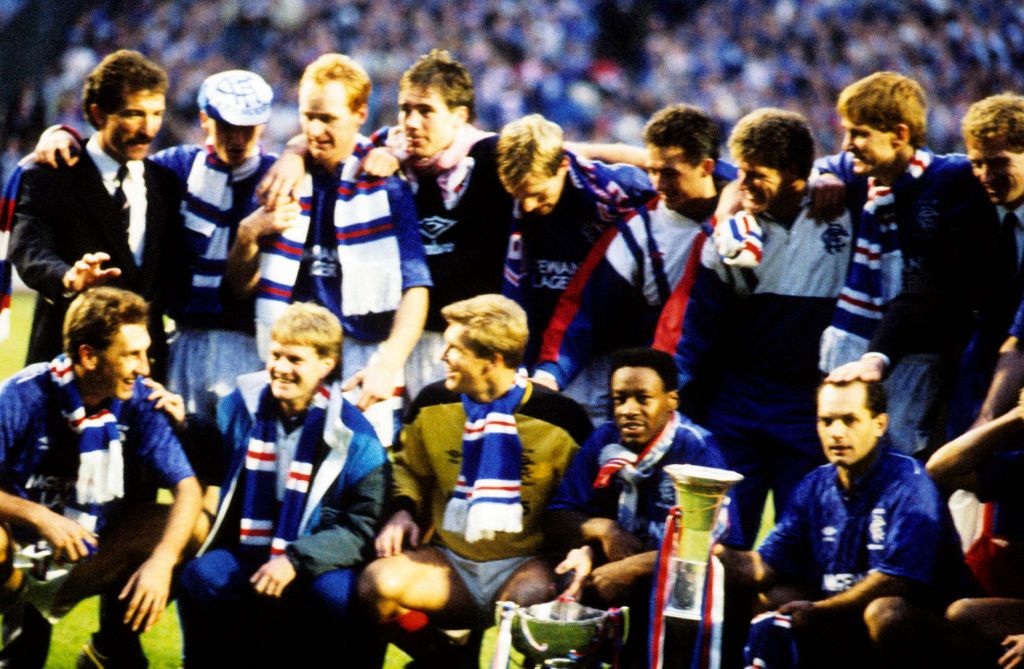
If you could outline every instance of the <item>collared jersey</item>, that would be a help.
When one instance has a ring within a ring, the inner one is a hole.
[[[964,563],[959,541],[946,504],[920,461],[885,449],[870,470],[847,491],[839,485],[835,466],[826,464],[808,474],[794,492],[777,525],[758,550],[765,562],[786,578],[817,590],[822,598],[843,592],[859,582],[870,572],[877,572],[929,585],[936,602],[948,602],[966,592],[971,580]]]

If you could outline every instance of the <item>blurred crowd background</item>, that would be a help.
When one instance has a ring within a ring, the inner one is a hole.
[[[38,2],[34,0],[0,0],[0,49],[4,49],[2,100],[3,174],[45,126],[58,122],[84,128],[78,102],[82,78],[104,54],[121,47],[137,48],[163,65],[170,72],[169,113],[159,144],[201,141],[195,121],[195,93],[204,76],[236,66],[260,72],[275,88],[276,109],[265,144],[274,151],[296,130],[295,85],[304,66],[322,52],[339,51],[350,54],[367,68],[375,85],[366,132],[395,121],[398,77],[417,57],[435,47],[447,48],[470,68],[476,80],[478,125],[497,130],[503,123],[535,110],[564,126],[569,139],[638,142],[646,117],[668,102],[687,101],[711,110],[727,132],[739,117],[758,106],[776,106],[804,112],[817,132],[820,152],[836,151],[841,135],[833,108],[838,91],[853,80],[880,69],[894,69],[920,80],[930,97],[930,146],[940,152],[960,150],[959,121],[970,102],[1003,90],[1024,91],[1024,3],[995,0],[391,0],[163,0]]]

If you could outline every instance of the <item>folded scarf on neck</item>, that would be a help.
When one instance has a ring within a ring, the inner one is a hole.
[[[469,124],[465,124],[457,131],[452,143],[445,149],[429,157],[415,157],[410,155],[406,149],[406,136],[404,130],[399,126],[387,129],[382,135],[388,149],[402,164],[404,174],[415,192],[418,188],[420,178],[435,178],[446,209],[451,210],[456,206],[468,186],[475,162],[468,154],[471,149],[477,142],[494,134],[483,131]]]
[[[101,505],[124,496],[124,480],[123,453],[118,423],[122,402],[115,398],[108,401],[105,407],[87,416],[76,381],[72,361],[62,353],[49,363],[50,376],[61,413],[71,430],[79,436],[79,466],[76,484],[76,500],[83,510],[93,513],[92,505]]]
[[[522,447],[514,416],[515,410],[523,400],[529,385],[524,377],[517,374],[514,385],[503,395],[488,403],[479,403],[462,394],[462,402],[466,417],[463,433],[462,462],[455,490],[445,509],[443,528],[448,531],[463,534],[468,542],[473,543],[482,539],[494,539],[496,532],[522,532],[521,477]]]

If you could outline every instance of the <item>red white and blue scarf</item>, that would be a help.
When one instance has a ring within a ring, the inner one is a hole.
[[[351,279],[342,281],[341,307],[343,316],[390,312],[396,310],[402,297],[401,261],[396,227],[392,219],[385,179],[359,179],[359,168],[363,157],[373,147],[365,137],[358,137],[355,152],[342,164],[334,213],[337,249],[342,275]],[[280,234],[269,237],[263,242],[260,263],[260,277],[256,302],[256,323],[268,328],[291,302],[309,230],[313,192],[312,176],[307,174],[299,190],[301,215],[294,225]]]
[[[323,385],[316,390],[302,426],[302,431],[287,474],[284,496],[278,508],[277,495],[278,459],[279,455],[277,445],[278,405],[268,384],[261,392],[242,473],[244,491],[240,532],[240,545],[255,548],[269,547],[270,557],[282,556],[287,545],[298,537],[313,473],[313,460],[327,423],[326,412],[332,394]]]
[[[61,413],[71,430],[78,435],[80,460],[76,484],[76,501],[83,509],[92,512],[91,505],[101,505],[124,496],[123,454],[118,423],[122,402],[116,398],[109,400],[105,407],[87,416],[76,382],[72,361],[63,353],[49,363],[49,371]]]
[[[518,533],[522,531],[521,475],[522,447],[514,416],[515,410],[523,400],[529,385],[524,377],[517,374],[515,382],[510,390],[490,403],[478,403],[463,394],[462,402],[466,417],[463,433],[462,462],[455,489],[446,507],[443,522],[444,530],[462,534],[470,544],[483,539],[493,539],[496,532]]]
[[[231,236],[238,221],[232,219],[234,183],[252,176],[260,166],[261,155],[252,156],[236,169],[229,166],[218,157],[212,145],[206,145],[205,150],[197,153],[187,178],[186,194],[180,208],[185,228],[195,234],[189,236],[194,260],[188,297],[184,310],[190,314],[218,314],[222,312],[222,306],[219,298]]]
[[[867,201],[861,214],[853,257],[844,286],[839,295],[832,323],[822,334],[819,367],[825,373],[843,364],[859,359],[867,350],[868,344],[883,316],[886,305],[901,290],[903,261],[899,240],[899,229],[894,210],[895,191],[917,180],[929,166],[933,156],[928,150],[918,149],[905,172],[892,188],[877,184],[874,178],[869,178]]]
[[[764,237],[762,229],[755,216],[747,211],[739,211],[722,224],[715,226],[714,238],[719,256],[724,264],[740,268],[752,268],[758,266],[763,256]]]
[[[643,529],[637,518],[640,483],[655,473],[657,466],[672,446],[680,420],[678,414],[673,412],[669,421],[662,430],[639,454],[617,443],[609,444],[603,447],[599,455],[600,468],[593,484],[594,489],[606,488],[611,484],[612,478],[617,476],[621,483],[621,490],[618,502],[617,523],[628,532],[636,533]]]

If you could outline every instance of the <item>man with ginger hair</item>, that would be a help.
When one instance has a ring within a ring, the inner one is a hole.
[[[361,172],[361,160],[372,147],[358,131],[366,117],[371,84],[366,71],[348,56],[326,53],[307,67],[299,85],[299,113],[304,136],[308,146],[308,172],[299,189],[300,214],[293,219],[252,218],[240,224],[236,242],[229,255],[227,277],[234,290],[256,293],[257,342],[264,354],[269,326],[287,305],[296,301],[311,301],[325,306],[341,320],[346,336],[343,367],[352,375],[346,387],[362,386],[356,405],[364,411],[374,407],[371,419],[384,445],[391,445],[394,426],[395,396],[401,386],[405,364],[423,328],[431,282],[419,234],[414,202],[408,185],[397,178],[371,178]]]
[[[447,372],[445,380],[425,387],[411,407],[395,453],[393,495],[384,517],[388,519],[375,540],[379,558],[368,566],[360,579],[359,592],[385,637],[428,667],[478,666],[475,643],[458,651],[440,628],[472,628],[478,633],[492,623],[495,600],[510,600],[525,605],[548,601],[556,595],[551,567],[538,557],[542,541],[540,519],[572,456],[591,430],[584,412],[573,401],[534,384],[518,374],[528,336],[525,311],[509,299],[491,293],[445,306],[442,312],[448,322],[443,357]],[[420,544],[430,527],[434,530],[430,544]]]
[[[934,154],[927,149],[927,98],[917,81],[895,72],[875,72],[843,89],[836,105],[845,133],[842,153],[819,160],[816,168],[839,177],[846,185],[847,204],[857,228],[857,247],[874,253],[856,253],[832,323],[823,337],[821,369],[833,380],[877,380],[886,376],[891,398],[888,438],[896,449],[906,453],[918,452],[941,441],[942,405],[948,400],[955,363],[971,337],[977,335],[970,355],[991,356],[1004,335],[1016,298],[1010,296],[1020,260],[1006,258],[995,215],[964,156]],[[979,362],[967,359],[958,384],[977,383]],[[955,432],[963,429],[973,418],[954,415]],[[999,332],[993,344],[990,332]]]

